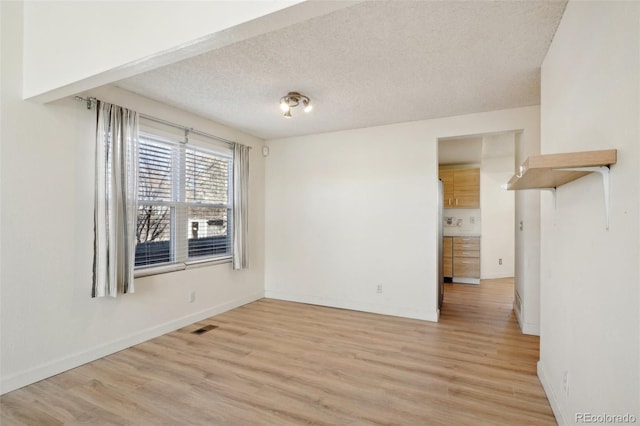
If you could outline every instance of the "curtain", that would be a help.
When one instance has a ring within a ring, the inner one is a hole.
[[[134,288],[135,234],[137,218],[138,121],[138,113],[106,102],[97,101],[97,121],[95,163],[94,244],[93,278],[92,297],[115,296],[119,293],[132,293]]]
[[[233,269],[242,269],[247,268],[248,264],[248,190],[249,168],[249,147],[236,143],[234,144],[233,171],[233,225],[232,229],[233,237]]]

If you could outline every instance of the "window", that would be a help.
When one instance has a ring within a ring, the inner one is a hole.
[[[138,216],[136,234],[136,268],[231,257],[231,200],[232,150],[221,148],[206,148],[151,134],[141,132],[139,139],[138,186]]]

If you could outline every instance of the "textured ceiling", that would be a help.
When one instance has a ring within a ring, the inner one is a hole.
[[[203,116],[266,139],[372,126],[540,104],[540,67],[566,5],[566,1],[377,1],[362,3],[279,30],[268,33],[118,82],[120,87]],[[279,98],[290,91],[299,91],[311,97],[314,111],[307,114],[293,109],[293,119],[284,119],[278,105]]]

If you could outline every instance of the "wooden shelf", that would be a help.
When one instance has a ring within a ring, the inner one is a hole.
[[[554,188],[570,182],[595,171],[596,167],[607,167],[616,163],[617,155],[617,149],[594,151],[539,155],[530,156],[521,166],[519,175],[514,175],[506,185],[506,189],[512,190]]]

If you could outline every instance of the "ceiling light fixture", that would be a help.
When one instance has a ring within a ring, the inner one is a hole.
[[[310,112],[313,108],[311,104],[310,98],[297,92],[290,92],[285,96],[280,99],[280,107],[283,112],[286,118],[291,118],[291,108],[299,106],[301,102],[304,107],[304,112]]]

